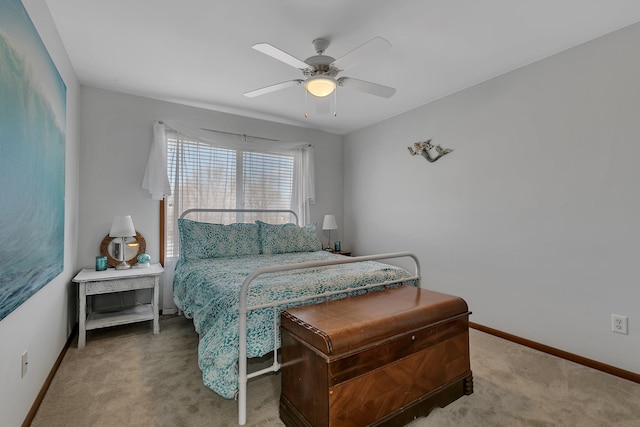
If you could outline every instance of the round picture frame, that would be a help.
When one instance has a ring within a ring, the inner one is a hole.
[[[114,239],[120,239],[120,237],[111,237],[107,234],[101,243],[100,248],[100,254],[107,257],[107,264],[112,267],[117,266],[122,261],[116,259],[112,256],[111,249],[112,243]],[[136,241],[138,245],[138,249],[135,255],[125,260],[128,264],[132,265],[137,262],[137,257],[141,254],[146,253],[146,242],[144,238],[140,233],[136,231],[135,241]]]

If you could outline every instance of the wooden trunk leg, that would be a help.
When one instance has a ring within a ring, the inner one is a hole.
[[[464,380],[464,394],[467,395],[471,395],[473,392],[473,377],[471,374],[466,378]]]

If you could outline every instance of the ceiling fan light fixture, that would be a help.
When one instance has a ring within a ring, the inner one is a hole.
[[[331,94],[335,90],[337,85],[336,81],[332,77],[328,77],[323,75],[319,75],[308,78],[305,83],[305,88],[311,95],[322,98],[327,96]]]

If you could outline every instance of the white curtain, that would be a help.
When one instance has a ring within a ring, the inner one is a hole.
[[[165,128],[163,122],[155,122],[153,126],[153,139],[143,179],[142,188],[147,189],[154,200],[161,200],[166,196],[171,195],[171,191],[169,181],[167,175],[167,157]]]
[[[310,209],[310,205],[315,203],[315,183],[314,160],[314,151],[312,145],[307,145],[293,149],[294,161],[293,194],[292,196],[291,209],[297,212],[299,216],[299,225],[305,225],[311,223]]]

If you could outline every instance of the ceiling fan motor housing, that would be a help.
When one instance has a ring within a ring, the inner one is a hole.
[[[331,63],[335,61],[335,59],[329,56],[323,55],[318,55],[307,58],[304,62],[311,66],[303,71],[304,75],[308,77],[318,75],[324,75],[334,77],[341,71],[334,67],[330,66]]]

